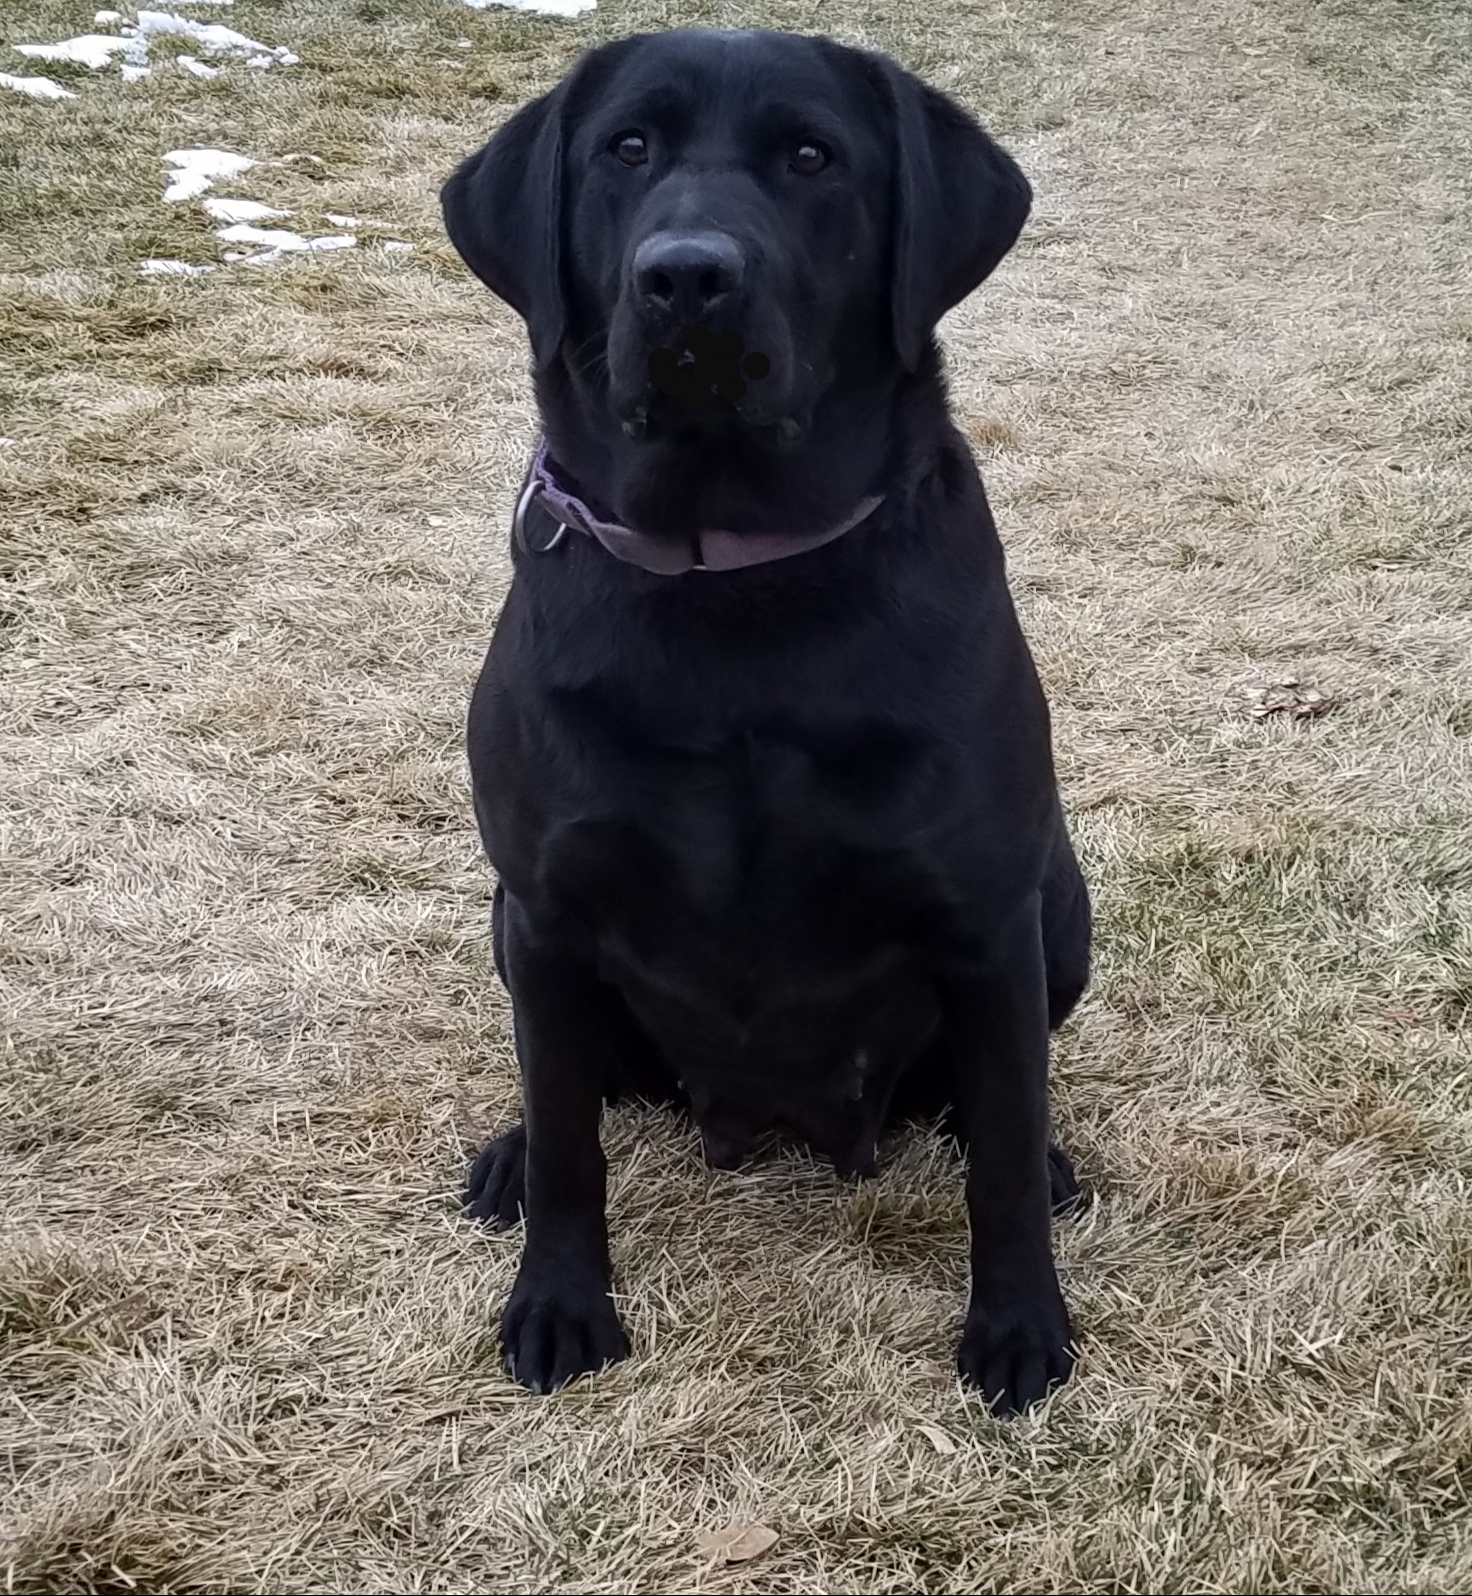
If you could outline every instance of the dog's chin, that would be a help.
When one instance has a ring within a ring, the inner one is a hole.
[[[805,437],[811,424],[810,411],[795,404],[786,407],[748,398],[733,402],[714,396],[699,409],[651,388],[616,401],[614,407],[624,436],[635,443],[701,449],[732,442],[784,451],[796,445]]]

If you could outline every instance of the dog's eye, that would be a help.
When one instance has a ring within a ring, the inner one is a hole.
[[[820,144],[812,140],[805,140],[797,146],[791,161],[791,170],[804,175],[815,175],[823,170],[829,164],[830,158],[829,152]]]
[[[623,164],[634,167],[646,164],[648,157],[646,142],[642,134],[632,131],[619,134],[611,142],[611,147],[616,156]]]

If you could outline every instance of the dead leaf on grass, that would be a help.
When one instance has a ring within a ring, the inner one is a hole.
[[[778,1541],[777,1533],[763,1524],[733,1524],[717,1530],[702,1530],[697,1532],[696,1543],[702,1554],[720,1564],[731,1564],[748,1562],[768,1552]]]
[[[1297,677],[1285,677],[1263,687],[1250,690],[1250,715],[1255,719],[1263,719],[1274,714],[1285,713],[1296,719],[1315,717],[1335,707],[1336,699],[1311,684],[1301,682]]]
[[[957,1443],[943,1430],[938,1427],[929,1425],[918,1425],[918,1430],[929,1442],[937,1454],[944,1456],[953,1455],[957,1450]]]

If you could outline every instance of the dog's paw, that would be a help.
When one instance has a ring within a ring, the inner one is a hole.
[[[580,1376],[595,1373],[629,1355],[629,1343],[607,1291],[590,1282],[541,1276],[529,1279],[523,1267],[501,1320],[501,1346],[507,1370],[520,1384],[540,1394],[553,1392]]]
[[[464,1202],[464,1212],[467,1217],[503,1230],[519,1224],[524,1217],[526,1133],[521,1123],[488,1144],[476,1156],[469,1173]]]
[[[1047,1287],[988,1307],[973,1303],[967,1317],[957,1356],[958,1368],[965,1382],[980,1389],[995,1416],[1011,1417],[1039,1403],[1052,1387],[1070,1378],[1076,1359],[1068,1316],[1055,1277]]]
[[[1072,1161],[1057,1143],[1050,1143],[1048,1151],[1051,1208],[1054,1216],[1063,1216],[1074,1212],[1086,1205],[1087,1199],[1078,1179]]]

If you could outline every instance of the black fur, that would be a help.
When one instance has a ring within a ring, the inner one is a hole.
[[[472,702],[469,741],[479,830],[497,873],[496,963],[512,994],[526,1122],[481,1153],[470,1178],[469,1212],[496,1223],[527,1217],[524,1261],[501,1326],[508,1366],[532,1389],[549,1390],[628,1351],[610,1297],[600,1106],[625,1091],[687,1105],[713,1163],[732,1165],[764,1129],[785,1126],[850,1174],[872,1174],[877,1140],[900,1114],[948,1112],[967,1153],[973,1287],[958,1364],[1000,1413],[1027,1407],[1072,1369],[1071,1333],[1050,1250],[1050,1207],[1077,1195],[1070,1164],[1048,1139],[1048,1031],[1066,1019],[1088,980],[1090,905],[1058,806],[1047,707],[1007,589],[1002,553],[974,462],[950,420],[932,331],[938,318],[994,269],[1022,228],[1031,193],[1020,171],[963,110],[882,58],[795,35],[687,31],[622,40],[585,55],[555,91],[521,110],[444,187],[446,227],[469,266],[528,322],[541,410],[555,467],[601,513],[656,536],[808,530],[840,522],[867,493],[885,498],[865,524],[821,549],[748,570],[656,577],[573,535],[545,555],[514,550],[515,578]],[[772,366],[741,398],[693,409],[650,385],[648,355],[685,332],[630,264],[641,242],[715,235],[741,269],[730,293],[707,287],[712,332],[735,331]],[[800,170],[794,151],[812,144],[830,157],[822,171]]]

